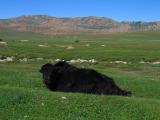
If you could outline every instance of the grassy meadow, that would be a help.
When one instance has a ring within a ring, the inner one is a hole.
[[[9,57],[14,56],[14,61],[10,62],[0,62],[0,120],[160,120],[160,64],[154,64],[152,63],[160,61],[160,31],[135,33],[122,33],[103,35],[61,35],[51,36],[26,32],[16,32],[4,31],[0,30],[0,36],[7,45],[0,44],[0,56],[5,56]],[[42,82],[42,77],[39,70],[42,65],[48,62],[54,62],[55,59],[70,60],[79,58],[87,60],[94,59],[98,62],[96,64],[86,63],[76,63],[75,65],[78,67],[92,68],[113,78],[118,85],[122,88],[133,92],[131,97],[104,95],[98,95],[74,93],[52,92],[45,87]],[[19,61],[19,59],[24,59],[25,57],[29,61]],[[121,63],[117,63],[114,61],[122,61],[127,63],[125,64]],[[44,58],[41,60],[35,60],[38,58]]]

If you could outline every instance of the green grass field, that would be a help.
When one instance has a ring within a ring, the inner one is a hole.
[[[32,33],[23,33],[0,31],[0,37],[8,44],[4,45],[0,44],[0,56],[14,56],[15,60],[12,62],[0,62],[0,120],[160,120],[160,64],[152,64],[153,62],[160,61],[160,31],[152,32],[114,34],[104,35],[82,35],[50,36]],[[98,64],[81,63],[74,64],[79,67],[93,68],[100,72],[112,77],[121,88],[132,91],[133,95],[130,97],[117,96],[101,95],[97,95],[74,93],[50,92],[42,83],[42,77],[39,71],[40,67],[47,62],[48,58],[54,60],[59,58],[60,59],[68,60],[81,58],[82,59],[94,59],[98,61]],[[33,59],[38,58],[44,58],[44,60],[38,61],[19,62],[18,60],[23,58]],[[113,61],[124,61],[128,64],[117,64]],[[28,42],[22,42],[19,40],[28,40]],[[67,49],[68,46],[72,46],[72,49]],[[39,45],[44,45],[47,47],[39,47]],[[140,61],[146,62],[141,65]]]

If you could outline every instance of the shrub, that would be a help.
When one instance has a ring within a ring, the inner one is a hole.
[[[79,43],[79,40],[76,40],[73,42],[78,43]]]

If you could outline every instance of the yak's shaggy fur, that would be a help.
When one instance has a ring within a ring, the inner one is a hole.
[[[115,83],[112,78],[111,78],[92,69],[77,68],[77,67],[71,65],[66,62],[62,61],[59,62],[53,65],[49,63],[46,64],[42,66],[40,71],[43,75],[43,83],[52,91],[74,92],[87,93],[100,94],[119,95],[123,95],[128,96],[126,95],[131,95],[131,92],[125,91],[119,88]]]

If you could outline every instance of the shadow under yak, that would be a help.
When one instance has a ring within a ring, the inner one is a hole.
[[[115,83],[112,78],[111,78],[92,69],[78,68],[72,65],[71,65],[64,61],[60,61],[53,65],[49,63],[48,63],[42,66],[40,71],[43,75],[43,83],[52,91],[72,92],[86,93],[99,94],[117,95],[130,96],[131,94],[131,92],[120,89]]]

